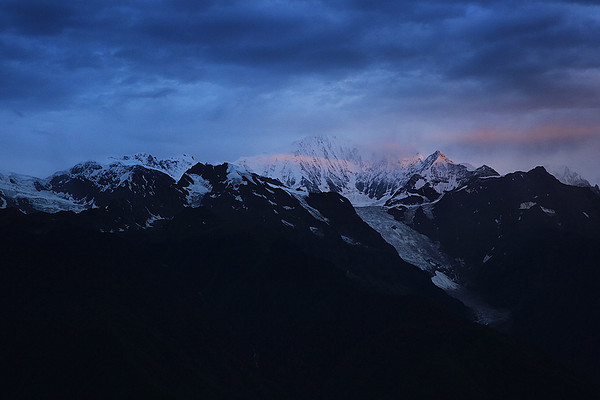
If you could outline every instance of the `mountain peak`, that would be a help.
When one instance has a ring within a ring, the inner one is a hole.
[[[447,162],[453,163],[454,162],[450,159],[439,150],[436,150],[434,153],[434,154],[437,158],[437,160],[441,160]]]
[[[548,172],[561,182],[561,183],[573,186],[586,187],[592,187],[589,181],[584,178],[578,173],[569,169],[569,167],[562,165],[557,166],[553,165],[549,165],[544,167]]]
[[[292,144],[291,152],[293,155],[303,157],[303,156],[332,161],[341,160],[359,164],[361,163],[361,155],[357,146],[351,142],[334,136],[309,136],[297,141]]]
[[[494,170],[482,172],[474,167],[456,164],[438,150],[426,158],[419,154],[403,158],[403,151],[393,151],[397,147],[382,144],[379,149],[371,146],[372,154],[366,149],[362,149],[348,141],[331,136],[308,136],[294,143],[290,153],[270,156],[240,158],[237,162],[240,166],[252,172],[279,180],[289,187],[306,189],[310,192],[337,192],[349,198],[355,204],[383,204],[410,181],[413,176],[418,175],[431,181],[433,190],[437,193],[450,190],[476,176],[489,175],[497,175]]]
[[[130,166],[140,165],[146,168],[158,170],[170,176],[177,181],[180,179],[183,174],[197,162],[193,156],[186,154],[163,159],[159,158],[148,153],[138,153],[131,155],[126,155],[119,157],[110,157],[108,160],[108,164],[120,164]]]
[[[436,150],[436,151],[427,157],[423,162],[423,163],[427,165],[440,164],[454,164],[454,162],[446,156],[439,150]]]

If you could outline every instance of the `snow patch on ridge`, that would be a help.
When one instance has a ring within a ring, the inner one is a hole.
[[[451,269],[451,260],[440,250],[439,246],[426,236],[421,234],[403,223],[395,220],[394,217],[386,212],[385,208],[373,206],[374,207],[357,207],[356,212],[362,219],[374,229],[381,234],[384,239],[394,247],[402,259],[418,267],[423,270],[432,272],[438,269]]]
[[[487,325],[504,320],[509,316],[506,312],[492,308],[478,297],[451,279],[447,274],[452,273],[452,263],[448,256],[441,251],[438,245],[426,236],[419,233],[401,222],[397,221],[387,213],[384,207],[356,207],[357,213],[364,221],[381,234],[383,238],[395,248],[401,258],[423,270],[427,271],[432,275],[431,282],[473,310],[478,323]]]
[[[556,211],[552,209],[546,208],[542,206],[540,206],[543,211],[548,215],[550,216],[554,216],[556,215]]]
[[[296,227],[296,225],[283,219],[281,219],[281,222],[285,225],[289,227],[294,228]]]
[[[159,215],[154,215],[150,213],[150,217],[147,219],[146,224],[144,228],[151,228],[155,222],[160,220],[164,220],[167,219]]]
[[[237,165],[229,163],[227,165],[227,180],[235,187],[242,185],[247,185],[249,181],[256,184],[253,178],[251,173],[245,169],[241,168]]]
[[[537,204],[538,203],[532,202],[523,202],[525,203],[521,203],[519,207],[520,210],[527,210],[531,208]]]
[[[341,235],[342,240],[347,243],[354,246],[360,245],[360,242],[357,241],[350,237],[343,235]]]
[[[108,157],[106,164],[109,165],[113,165],[118,164],[126,166],[133,166],[137,165],[145,167],[145,168],[157,170],[171,176],[174,180],[179,181],[185,172],[197,163],[194,157],[190,155],[184,154],[180,156],[164,159],[158,158],[150,154],[144,153],[139,153],[132,155],[127,155],[120,157]]]
[[[309,194],[308,192],[301,190],[294,190],[290,188],[283,185],[275,185],[269,182],[265,182],[266,186],[270,187],[274,189],[278,189],[282,190],[292,197],[299,201],[300,205],[307,211],[310,213],[313,218],[319,221],[324,223],[329,224],[329,220],[325,217],[316,209],[312,207],[307,203],[306,198]],[[287,206],[283,206],[284,209],[289,210],[294,209],[294,207]]]
[[[200,206],[203,198],[206,194],[212,192],[212,187],[210,183],[205,179],[201,176],[196,174],[187,174],[193,181],[186,189],[188,192],[187,199],[188,205],[195,208]]]
[[[453,281],[447,276],[443,273],[439,271],[435,271],[435,275],[431,278],[431,281],[438,287],[444,290],[453,290],[458,289],[459,285]]]

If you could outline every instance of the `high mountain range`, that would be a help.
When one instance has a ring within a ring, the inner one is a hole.
[[[243,158],[232,164],[208,165],[187,156],[163,161],[146,154],[80,164],[42,179],[9,173],[0,174],[0,235],[3,255],[2,289],[7,301],[5,342],[12,345],[8,364],[17,376],[12,380],[15,397],[32,397],[49,389],[66,397],[100,398],[120,393],[150,397],[269,398],[364,398],[396,396],[413,397],[528,398],[542,393],[547,398],[592,398],[600,378],[600,315],[596,284],[599,280],[600,197],[590,184],[566,185],[541,168],[501,176],[491,168],[456,164],[440,152],[403,159],[374,157],[331,137],[302,139],[288,154]]]

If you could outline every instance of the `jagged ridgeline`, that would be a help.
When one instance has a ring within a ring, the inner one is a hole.
[[[240,158],[236,163],[255,173],[276,178],[289,187],[303,188],[311,192],[338,192],[352,200],[354,204],[383,204],[387,201],[395,201],[408,197],[409,193],[420,190],[429,196],[437,197],[442,193],[462,185],[476,177],[498,176],[497,172],[486,166],[475,168],[468,164],[455,164],[438,150],[426,158],[419,154],[412,157],[383,156],[363,151],[347,142],[331,137],[310,137],[293,144],[291,152],[278,155]]]
[[[589,187],[566,186],[542,169],[500,176],[490,168],[456,164],[441,153],[404,159],[374,157],[332,138],[320,137],[297,142],[288,154],[238,160],[235,164],[208,165],[187,156],[163,160],[144,154],[99,162],[86,162],[43,179],[8,173],[0,174],[0,250],[3,255],[0,283],[5,298],[3,340],[7,345],[5,391],[10,398],[58,397],[93,398],[131,397],[182,398],[366,399],[371,398],[594,398],[600,374],[597,340],[600,325],[596,292],[600,207],[600,197]]]

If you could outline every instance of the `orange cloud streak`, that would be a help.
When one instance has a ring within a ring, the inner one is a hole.
[[[596,126],[576,126],[554,125],[545,125],[528,129],[508,130],[486,129],[464,134],[459,134],[456,138],[459,143],[474,144],[482,145],[485,144],[528,145],[537,145],[580,142],[596,137],[600,137],[600,127]]]

